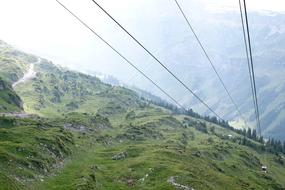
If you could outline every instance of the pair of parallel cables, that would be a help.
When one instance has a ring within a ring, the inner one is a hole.
[[[249,27],[248,16],[246,2],[247,1],[243,0],[243,4],[242,5],[242,0],[239,0],[239,7],[242,25],[243,32],[243,36],[246,54],[248,67],[250,80],[250,84],[251,88],[253,101],[255,113],[256,121],[256,127],[260,137],[262,136],[260,120],[259,108],[258,103],[256,85],[255,74],[254,70],[253,59],[251,41]]]

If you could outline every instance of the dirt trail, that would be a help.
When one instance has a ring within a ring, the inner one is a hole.
[[[0,113],[0,116],[9,117],[24,118],[29,118],[34,116],[36,115],[24,113]]]

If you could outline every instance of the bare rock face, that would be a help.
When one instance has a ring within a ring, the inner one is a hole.
[[[126,158],[127,156],[127,152],[122,152],[120,153],[119,153],[113,156],[112,159],[113,160],[122,160]]]
[[[2,81],[0,77],[0,90],[5,90],[6,89],[6,85],[4,81],[3,80]]]
[[[187,186],[177,183],[176,180],[177,176],[172,176],[166,181],[171,184],[178,189],[191,190],[195,190],[191,187]]]
[[[64,128],[71,131],[83,133],[88,132],[88,128],[86,126],[74,124],[66,123],[65,125],[64,123]]]
[[[6,102],[10,104],[12,104],[16,106],[22,110],[23,110],[23,103],[21,99],[16,93],[13,89],[12,86],[5,81],[0,78],[0,99],[2,99]]]

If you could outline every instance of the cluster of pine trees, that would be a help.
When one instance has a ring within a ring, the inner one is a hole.
[[[266,143],[266,150],[272,153],[279,153],[281,152],[285,154],[285,140],[283,143],[279,140],[276,140],[272,138],[270,138]]]
[[[244,136],[244,139],[242,140],[242,144],[250,146],[254,148],[257,146],[253,144],[247,139],[255,140],[253,141],[259,142],[264,146],[262,147],[261,148],[262,150],[265,150],[272,153],[284,153],[285,155],[285,140],[282,144],[282,141],[278,140],[276,140],[273,138],[267,139],[269,140],[264,140],[264,137],[262,136],[258,136],[257,133],[256,129],[252,129],[248,128],[250,129],[237,130],[239,129],[234,129],[236,132]],[[260,149],[260,148],[259,146],[258,149]]]
[[[226,128],[230,128],[230,126],[227,121],[218,119],[217,117],[213,116],[214,117],[208,116],[203,116],[196,112],[195,112],[191,109],[184,110],[184,109],[177,107],[177,106],[167,102],[167,101],[160,99],[153,100],[149,99],[142,98],[142,99],[147,101],[150,103],[158,106],[163,107],[172,111],[173,113],[178,114],[182,114],[196,118],[201,119],[203,119],[209,122],[214,123],[221,126]]]
[[[264,144],[264,140],[263,136],[258,136],[257,133],[256,129],[253,129],[253,130],[250,128],[246,130],[247,129],[240,130],[242,129],[238,129],[232,128],[232,130],[233,130],[237,133],[244,136],[245,137],[249,139],[253,140],[257,142],[261,142],[259,143]]]

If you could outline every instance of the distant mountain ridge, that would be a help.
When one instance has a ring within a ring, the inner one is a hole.
[[[285,107],[285,45],[285,14],[274,12],[276,13],[265,14],[261,12],[249,12],[250,31],[253,49],[253,55],[260,111],[262,130],[265,136],[273,136],[277,138],[284,139]],[[227,12],[210,13],[191,20],[194,27],[200,39],[235,101],[249,124],[254,128],[255,126],[255,119],[247,65],[246,56],[239,12],[235,11],[225,11]],[[162,62],[166,63],[168,67],[186,83],[219,114],[224,118],[228,120],[236,120],[240,118],[218,79],[197,43],[193,35],[182,18],[178,22],[176,19],[167,16],[162,20],[154,20],[154,27],[159,26],[161,29],[159,34],[161,43],[148,45],[154,48],[157,46],[164,47],[163,51],[159,51],[158,55]],[[188,93],[169,76],[163,72],[157,72],[157,68],[147,72],[151,76],[163,86],[168,89],[171,94],[179,99],[182,104],[199,112],[207,115],[211,113],[195,99],[192,95]],[[163,96],[154,89],[146,82],[134,81],[140,84],[140,88],[160,96]],[[175,22],[175,30],[170,30],[169,23]],[[188,17],[193,18],[190,10]],[[178,38],[178,34],[182,35]]]

